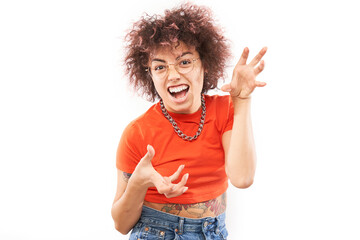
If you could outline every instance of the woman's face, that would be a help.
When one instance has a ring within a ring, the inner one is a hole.
[[[177,47],[166,47],[158,48],[151,56],[149,60],[149,65],[151,69],[151,74],[156,90],[162,99],[167,110],[171,112],[187,114],[196,112],[201,106],[201,92],[203,87],[204,69],[199,54],[194,47],[190,47],[181,42]],[[166,72],[167,65],[169,67]]]

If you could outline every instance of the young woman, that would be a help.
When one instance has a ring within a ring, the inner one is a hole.
[[[210,96],[205,94],[209,90],[217,87],[218,79],[224,77],[225,64],[230,54],[227,41],[223,36],[220,28],[214,24],[210,9],[188,4],[184,4],[177,8],[165,11],[165,16],[146,16],[134,24],[126,39],[128,44],[125,62],[130,82],[151,101],[160,99],[142,115],[130,123],[123,132],[117,152],[118,186],[112,209],[112,216],[117,230],[125,235],[132,229],[130,239],[226,239],[228,234],[225,225],[226,193],[229,180],[236,188],[247,188],[253,183],[256,164],[256,156],[250,114],[251,94],[256,87],[263,87],[267,83],[256,81],[256,77],[264,68],[263,57],[267,49],[263,48],[251,62],[247,63],[249,49],[245,48],[233,72],[231,83],[220,88],[230,94],[225,96]]]

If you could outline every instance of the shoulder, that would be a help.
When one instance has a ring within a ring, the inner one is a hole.
[[[122,133],[118,147],[117,154],[117,160],[118,168],[126,172],[133,171],[125,166],[122,162],[126,162],[127,163],[131,162],[135,164],[146,152],[146,146],[148,142],[149,131],[152,129],[150,125],[153,120],[149,120],[156,115],[156,109],[154,109],[155,104],[147,110],[147,111],[130,122],[124,129]]]
[[[157,104],[152,105],[147,111],[130,122],[125,128],[123,132],[123,137],[128,138],[139,140],[145,137],[148,133],[150,131],[161,121],[163,117],[160,108],[159,103],[155,103]]]
[[[218,112],[228,111],[232,104],[232,103],[231,99],[229,95],[205,95],[205,97],[206,105],[210,107],[208,108],[215,108],[217,113]]]
[[[206,96],[205,101],[206,99],[207,111],[207,115],[210,119],[214,119],[214,121],[216,125],[220,132],[223,132],[231,129],[233,118],[233,106],[231,98],[229,95],[214,95],[212,96]]]
[[[127,126],[126,125],[125,131],[133,131],[137,130],[145,125],[149,125],[151,122],[152,121],[158,118],[159,118],[159,112],[160,106],[159,108],[158,103],[157,103],[153,105],[147,110],[147,111],[131,121]]]

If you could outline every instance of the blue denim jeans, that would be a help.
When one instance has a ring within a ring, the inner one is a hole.
[[[184,239],[189,240],[223,240],[227,238],[228,234],[225,225],[225,213],[222,214],[214,218],[213,217],[209,217],[197,219],[181,217],[163,212],[144,206],[143,207],[141,217],[133,229],[130,236],[130,240],[150,240],[154,239],[173,240],[180,240]]]

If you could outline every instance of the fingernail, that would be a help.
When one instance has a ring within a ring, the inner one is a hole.
[[[188,172],[186,175],[185,173],[186,182],[188,180],[189,174]]]
[[[186,186],[182,192],[183,193],[184,193],[188,190],[188,186],[187,188]]]

